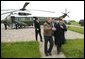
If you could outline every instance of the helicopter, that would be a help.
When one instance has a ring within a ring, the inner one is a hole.
[[[1,15],[7,14],[10,13],[10,15],[8,15],[5,19],[4,21],[3,19],[3,22],[7,22],[8,26],[12,28],[14,28],[15,24],[17,23],[21,29],[22,26],[26,26],[27,25],[25,20],[25,22],[21,21],[22,18],[28,18],[26,19],[31,18],[32,18],[32,15],[31,17],[29,16],[33,14],[30,13],[31,8],[30,10],[25,9],[27,8],[26,7],[29,3],[30,2],[26,2],[22,8],[17,10],[13,9],[9,9],[3,10],[0,11],[11,11],[10,12],[2,13]],[[51,11],[39,10],[34,9],[33,11],[39,11],[46,12],[55,13]],[[9,17],[11,19],[7,19]],[[15,12],[20,11],[17,13]],[[30,20],[29,24],[31,22],[32,23]],[[14,10],[12,11],[9,10]],[[24,12],[27,11],[29,12]],[[17,16],[18,16],[18,17],[17,18]],[[33,19],[31,19],[31,20],[32,20]]]
[[[1,15],[8,14],[8,13],[11,13],[6,17],[5,20],[3,21],[3,24],[4,22],[7,22],[7,25],[12,28],[15,28],[15,25],[18,24],[18,28],[21,28],[26,26],[31,26],[32,25],[33,26],[33,17],[35,17],[35,15],[31,14],[31,11],[49,12],[49,13],[56,13],[52,11],[46,11],[46,10],[36,10],[36,9],[29,9],[29,10],[26,9],[26,7],[28,4],[31,4],[29,2],[25,2],[24,6],[21,9],[15,10],[15,9],[6,9],[6,10],[1,10],[1,11],[9,11],[9,10],[13,10],[14,11],[6,12],[6,13],[3,13]],[[59,19],[59,18],[65,18],[67,16],[69,17],[67,14],[70,12],[67,12],[67,9],[65,9],[65,13],[63,13],[63,15],[59,17],[52,17],[53,18]],[[37,16],[40,19],[41,25],[43,24],[43,22],[45,22],[45,21],[47,17]],[[9,17],[10,19],[7,19]],[[28,11],[26,12],[26,11]],[[28,20],[28,19],[30,19]],[[18,12],[17,11],[18,11]],[[17,12],[17,13],[16,12]],[[24,20],[23,20],[24,19]]]

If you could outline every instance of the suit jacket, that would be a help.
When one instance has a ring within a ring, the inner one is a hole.
[[[34,24],[35,30],[41,30],[40,27],[40,22],[38,22],[35,20],[34,19]]]
[[[65,31],[67,31],[66,25],[63,23],[62,24],[63,28],[59,27],[62,25],[59,23],[55,23],[54,26],[56,29],[56,31],[54,31],[54,35],[56,43],[57,44],[64,44],[65,42]]]
[[[44,31],[44,36],[52,36],[52,24],[47,22],[46,21],[43,25],[43,31],[44,29],[43,33]]]

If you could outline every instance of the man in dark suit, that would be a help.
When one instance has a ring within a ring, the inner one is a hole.
[[[36,41],[37,39],[38,33],[40,37],[40,39],[41,43],[43,41],[42,38],[41,32],[40,23],[38,19],[38,17],[34,17],[34,21],[35,33]]]
[[[18,29],[18,23],[15,23],[16,29]]]
[[[4,23],[5,30],[7,30],[7,22],[5,20]]]
[[[63,43],[64,44],[66,40],[65,39],[65,31],[67,31],[66,25],[65,24],[63,20],[61,19],[57,20],[57,21],[54,25],[54,26],[56,29],[54,32],[55,45],[56,45],[57,49],[57,53],[58,55],[61,51],[61,47]]]

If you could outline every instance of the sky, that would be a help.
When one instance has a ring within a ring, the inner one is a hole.
[[[53,17],[53,16],[58,17],[62,15],[61,11],[62,12],[65,12],[65,9],[67,9],[67,11],[70,11],[69,15],[68,13],[69,17],[66,17],[65,20],[72,20],[79,21],[80,19],[84,19],[84,1],[1,1],[1,10],[8,9],[18,9],[22,8],[25,2],[30,2],[30,4],[25,8],[29,10],[30,9],[34,9],[41,10],[52,11],[56,13],[43,12],[39,11],[31,11],[30,13],[34,16],[40,16]],[[5,18],[8,14],[4,14],[6,15],[1,15],[1,20]],[[7,12],[9,11],[1,11],[1,13]]]

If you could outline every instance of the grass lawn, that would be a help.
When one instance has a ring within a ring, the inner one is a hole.
[[[72,25],[80,26],[79,22],[71,22],[71,26]]]
[[[71,26],[68,26],[68,30],[71,30],[79,33],[84,34],[84,28],[75,27]]]
[[[75,40],[67,40],[66,45],[65,43],[62,47],[62,51],[65,55],[66,57],[71,58],[84,58],[84,39],[77,39]]]
[[[8,43],[1,43],[1,58],[40,58],[41,57],[39,49],[39,43],[35,41],[32,41],[28,42],[22,42]]]

